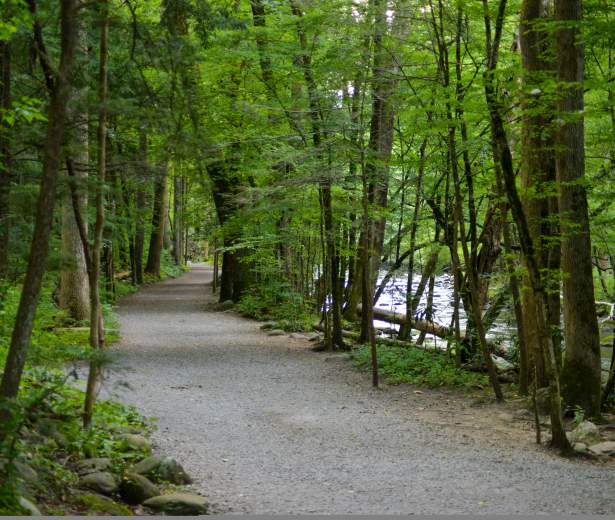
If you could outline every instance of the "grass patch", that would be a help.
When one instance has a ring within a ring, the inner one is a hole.
[[[484,388],[489,384],[486,375],[469,371],[455,366],[454,360],[444,352],[425,351],[415,347],[403,348],[378,344],[378,357],[380,374],[384,377],[387,383],[392,384],[408,383],[431,387],[453,386],[471,389]],[[363,370],[371,370],[371,352],[369,346],[364,345],[352,351],[351,356],[356,365]]]

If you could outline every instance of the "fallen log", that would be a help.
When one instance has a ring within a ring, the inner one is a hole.
[[[430,321],[424,320],[412,320],[412,328],[421,332],[424,332],[446,340],[454,338],[454,332],[452,328],[440,325]],[[404,325],[406,319],[406,315],[401,313],[397,313],[387,310],[374,308],[373,313],[374,319],[400,325]],[[491,352],[505,358],[510,354],[505,348],[490,341],[487,342]],[[362,311],[361,305],[359,305],[357,311],[360,315]],[[465,332],[461,330],[461,337],[465,338]]]
[[[450,327],[442,326],[430,321],[422,320],[412,320],[412,328],[416,330],[437,336],[444,339],[450,338],[454,336],[454,332]],[[406,324],[406,315],[382,309],[374,308],[373,311],[374,319],[400,325]],[[359,305],[357,311],[361,315],[363,306]]]

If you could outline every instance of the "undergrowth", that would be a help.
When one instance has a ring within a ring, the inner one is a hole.
[[[313,313],[311,306],[301,295],[293,290],[289,284],[282,282],[273,282],[266,284],[260,284],[252,289],[249,293],[243,296],[241,300],[235,307],[237,311],[247,316],[263,321],[267,320],[276,321],[277,327],[290,332],[312,331],[314,322],[318,320]]]
[[[98,401],[95,405],[92,428],[86,430],[82,429],[83,392],[75,386],[76,371],[70,368],[85,364],[89,359],[100,358],[101,363],[108,363],[108,353],[95,353],[89,346],[89,330],[87,322],[75,322],[57,305],[54,297],[57,285],[57,276],[50,275],[45,280],[38,304],[26,365],[18,399],[0,402],[0,409],[9,408],[10,423],[5,420],[0,424],[3,436],[0,442],[0,515],[28,513],[17,503],[21,496],[43,505],[47,514],[60,514],[78,510],[78,504],[71,504],[71,491],[76,483],[76,474],[69,469],[70,465],[81,458],[104,457],[111,458],[115,466],[123,467],[142,454],[121,449],[116,433],[123,428],[147,429],[144,418],[133,408],[111,401]],[[14,282],[0,285],[0,367],[4,366],[21,293],[21,284]],[[103,291],[103,309],[107,345],[119,340],[119,322],[112,306],[119,298],[138,289],[128,281],[117,281],[113,292]],[[183,270],[166,254],[162,262],[161,277],[179,276]],[[36,482],[25,481],[19,469],[25,466],[36,470]]]
[[[453,359],[446,352],[426,351],[415,347],[403,348],[378,344],[378,359],[380,373],[389,384],[408,383],[431,387],[450,386],[455,386],[473,389],[485,387],[489,384],[485,375],[456,367]],[[371,368],[371,351],[369,346],[363,345],[352,352],[351,356],[358,367],[367,370]]]
[[[149,429],[141,415],[133,408],[116,402],[100,400],[95,405],[92,427],[85,431],[82,427],[83,392],[72,385],[64,370],[28,369],[24,375],[19,399],[10,403],[5,402],[4,407],[10,407],[11,424],[4,424],[3,429],[6,435],[0,447],[0,515],[27,513],[18,502],[20,497],[44,504],[47,514],[63,514],[73,507],[72,500],[78,497],[73,490],[77,482],[77,475],[69,469],[70,465],[82,458],[103,457],[111,458],[113,466],[123,467],[142,455],[137,452],[123,450],[117,435],[118,430],[134,428],[141,431]]]

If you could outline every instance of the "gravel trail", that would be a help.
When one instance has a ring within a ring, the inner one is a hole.
[[[159,429],[154,435],[155,449],[178,458],[195,479],[194,488],[209,497],[216,512],[283,513],[536,513],[540,512],[615,513],[614,473],[611,467],[563,460],[532,446],[530,433],[515,437],[506,425],[486,428],[483,419],[495,416],[494,410],[475,409],[446,392],[420,392],[408,386],[371,390],[369,376],[354,371],[342,356],[311,352],[309,342],[284,336],[270,337],[258,329],[260,324],[228,312],[210,311],[214,301],[209,285],[212,273],[208,267],[198,266],[180,278],[149,286],[123,300],[119,308],[122,340],[115,348],[117,363],[108,386],[116,397],[135,405],[146,415],[157,417]]]

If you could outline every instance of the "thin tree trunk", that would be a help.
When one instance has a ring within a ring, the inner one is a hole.
[[[100,296],[100,267],[102,250],[105,212],[104,187],[106,176],[106,125],[107,111],[106,107],[108,86],[107,76],[108,62],[109,0],[100,0],[99,7],[99,15],[101,19],[99,73],[99,91],[98,98],[99,106],[97,136],[97,167],[98,173],[96,195],[96,214],[90,270],[89,274],[90,288],[90,348],[101,351],[104,347],[104,330]],[[91,425],[94,404],[97,396],[101,375],[101,361],[94,356],[90,362],[84,407],[83,423],[86,428]]]
[[[64,138],[68,102],[70,97],[72,73],[76,44],[77,0],[61,0],[61,54],[58,74],[53,79],[46,137],[43,152],[43,162],[40,189],[38,198],[34,232],[30,248],[29,260],[13,331],[0,387],[0,397],[13,398],[17,395],[30,342],[34,319],[47,259],[50,234],[52,226],[57,181],[61,160],[61,148]],[[39,47],[39,53],[44,51]]]
[[[134,277],[137,285],[143,284],[143,258],[145,238],[145,227],[146,199],[143,187],[149,176],[149,172],[147,152],[147,134],[145,128],[141,127],[139,131],[139,158],[140,162],[137,173],[137,182],[135,198],[135,208],[136,216],[134,242]]]
[[[11,49],[9,41],[0,41],[0,119],[1,123],[0,132],[0,279],[7,276],[9,269],[10,215],[11,160],[11,151],[8,124],[3,114],[11,108]]]
[[[156,178],[154,192],[154,201],[152,215],[150,240],[147,260],[145,272],[157,278],[161,277],[161,260],[164,243],[165,230],[167,226],[168,214],[168,181],[167,164],[159,166]]]

